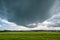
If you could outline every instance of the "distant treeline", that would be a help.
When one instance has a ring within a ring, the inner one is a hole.
[[[14,31],[10,30],[4,30],[0,31],[1,32],[60,32],[60,30],[12,30]]]

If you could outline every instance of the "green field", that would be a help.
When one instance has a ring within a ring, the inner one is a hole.
[[[0,32],[0,40],[60,40],[60,32]]]

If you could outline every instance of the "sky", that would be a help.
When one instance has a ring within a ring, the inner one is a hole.
[[[0,0],[0,30],[60,30],[60,6],[59,3],[60,5],[60,0]]]

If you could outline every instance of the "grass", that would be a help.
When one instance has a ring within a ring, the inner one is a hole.
[[[60,32],[0,32],[0,40],[60,40]]]

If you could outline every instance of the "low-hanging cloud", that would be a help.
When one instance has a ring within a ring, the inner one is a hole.
[[[2,1],[2,0],[0,0],[0,2],[2,2],[2,3],[0,3],[1,4],[0,6],[2,6],[0,9],[0,29],[3,29],[3,30],[60,30],[60,5],[59,4],[60,4],[60,1],[59,0],[55,0],[55,1],[53,0],[53,1],[52,0],[44,0],[42,1],[42,0],[40,0],[40,1],[39,0],[34,0],[34,1],[31,0],[28,0],[28,1],[15,0],[15,1],[14,0],[6,0],[6,1],[5,0]],[[32,5],[32,3],[35,3]],[[20,1],[21,1],[21,4]],[[11,2],[11,3],[8,2]],[[31,2],[33,2],[31,3]],[[11,3],[13,3],[11,4]],[[50,3],[52,3],[50,4]],[[35,2],[34,2],[35,1]],[[39,2],[38,1],[39,1]],[[27,2],[27,3],[26,2]],[[28,2],[29,2],[29,3]],[[38,2],[38,3],[37,3]],[[28,4],[27,3],[28,3]],[[18,5],[17,5],[18,4]],[[36,5],[35,4],[36,4]],[[38,5],[37,5],[38,4]],[[49,4],[49,5],[48,5]],[[2,6],[3,5],[3,6]],[[34,5],[34,6],[33,5]],[[31,8],[32,7],[32,8]],[[36,8],[36,9],[35,9]]]
[[[53,5],[55,1],[53,0],[0,0],[0,4],[2,12],[1,16],[2,15],[5,15],[2,17],[8,20],[10,22],[16,23],[17,25],[24,26],[31,28],[35,27],[32,25],[33,26],[28,26],[26,25],[33,23],[31,24],[36,23],[41,23],[52,16],[52,13],[49,13],[50,9]]]

